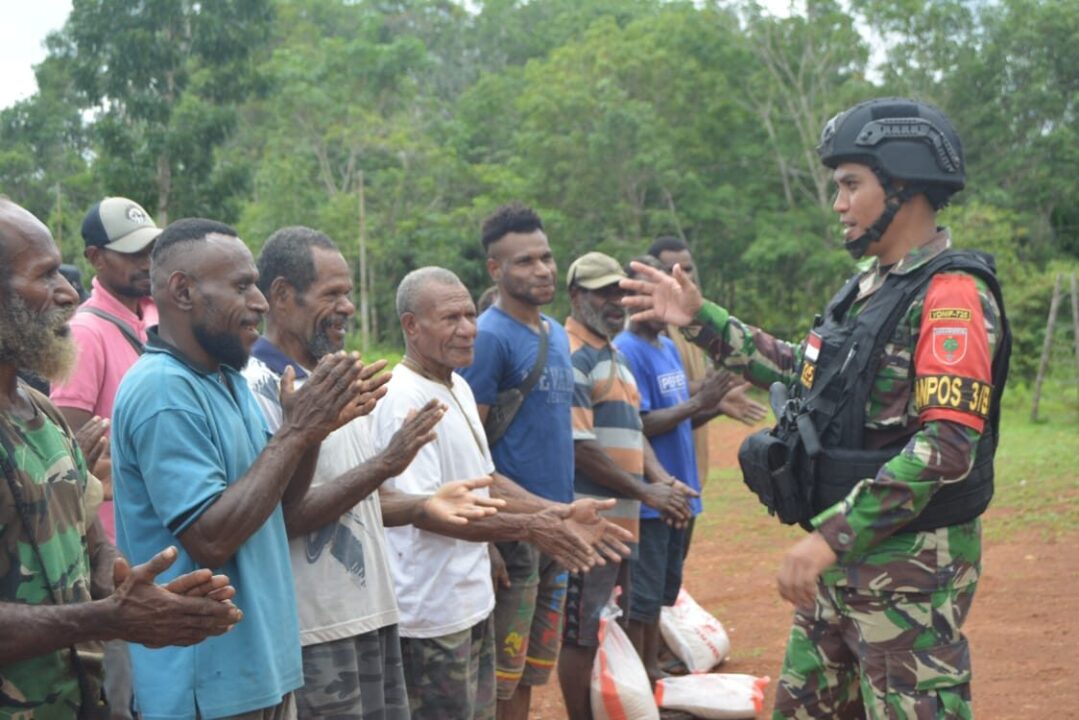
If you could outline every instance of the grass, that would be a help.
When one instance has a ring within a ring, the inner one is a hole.
[[[363,358],[365,362],[369,362],[379,359],[386,359],[388,362],[388,367],[392,368],[402,360],[404,348],[387,344],[376,344],[369,347]],[[345,350],[362,352],[362,340],[359,332],[353,332],[346,337]]]
[[[1031,396],[1026,389],[1018,389],[1006,396],[1002,418],[1001,441],[996,460],[996,492],[985,527],[986,538],[1004,540],[1021,531],[1035,529],[1047,540],[1079,529],[1079,401],[1079,390],[1072,382],[1047,382],[1043,390],[1037,423],[1030,420]]]

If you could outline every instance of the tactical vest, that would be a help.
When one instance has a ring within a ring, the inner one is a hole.
[[[821,339],[815,365],[804,359],[792,389],[803,418],[798,425],[805,454],[797,465],[800,484],[807,489],[813,516],[843,499],[861,479],[875,477],[882,466],[900,452],[918,428],[916,423],[908,434],[879,449],[865,449],[865,414],[868,398],[885,349],[914,300],[926,290],[934,274],[960,271],[983,279],[995,299],[1000,313],[1000,332],[992,364],[992,389],[988,421],[977,447],[973,468],[964,480],[942,486],[919,515],[902,532],[922,531],[963,523],[978,517],[987,507],[993,495],[993,461],[998,439],[1001,395],[1006,381],[1011,345],[1011,336],[992,256],[976,251],[948,250],[907,274],[890,274],[857,314],[850,313],[859,291],[858,275],[851,279],[828,305],[824,315],[817,318],[813,332]],[[813,380],[808,390],[802,380],[810,372]]]

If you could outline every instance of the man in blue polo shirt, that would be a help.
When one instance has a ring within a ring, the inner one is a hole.
[[[662,334],[666,327],[661,321],[632,321],[614,340],[614,345],[627,360],[640,394],[640,413],[642,429],[664,471],[699,493],[701,489],[692,428],[719,415],[721,402],[733,384],[734,376],[729,373],[714,373],[706,378],[692,395],[681,358],[674,341]],[[640,540],[638,557],[632,561],[628,632],[653,682],[663,677],[658,661],[660,608],[674,604],[681,586],[687,528],[666,522],[654,508],[642,504],[640,511]],[[689,503],[694,519],[702,511],[700,496],[693,496]],[[634,260],[664,270],[658,260],[648,255]]]
[[[497,288],[497,300],[478,320],[473,364],[461,371],[473,391],[481,419],[486,421],[499,393],[521,386],[536,364],[542,333],[547,336],[547,350],[542,370],[502,437],[493,440],[488,427],[491,455],[497,471],[534,494],[557,503],[573,502],[573,441],[570,412],[574,385],[568,338],[563,326],[539,310],[554,299],[557,269],[540,217],[531,209],[517,202],[499,208],[482,225],[482,242],[487,255],[487,269]],[[505,567],[505,575],[496,587],[495,627],[498,715],[501,720],[528,720],[532,687],[546,683],[560,651],[567,572],[551,558],[523,540],[495,543],[490,551],[496,567]]]
[[[137,703],[143,718],[294,718],[293,692],[302,682],[296,605],[281,505],[297,502],[307,490],[321,440],[346,421],[371,410],[381,391],[355,358],[338,353],[322,361],[302,389],[292,392],[293,372],[287,371],[282,383],[283,425],[271,440],[257,404],[239,371],[246,362],[267,304],[259,289],[253,256],[231,227],[210,220],[188,219],[172,223],[160,235],[152,255],[153,294],[160,311],[160,327],[150,331],[146,354],[133,366],[121,384],[114,409],[113,464],[119,546],[133,562],[144,562],[157,548],[179,542],[180,555],[163,579],[200,567],[225,568],[236,588],[235,602],[246,618],[236,631],[193,647],[154,649],[132,645]]]

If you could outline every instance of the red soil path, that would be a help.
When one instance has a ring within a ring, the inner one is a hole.
[[[965,631],[972,643],[974,662],[974,711],[978,720],[1036,720],[1079,717],[1079,530],[1061,539],[1045,542],[1034,530],[1003,542],[987,542],[984,549],[984,572]],[[774,577],[786,548],[798,538],[794,529],[789,539],[763,550],[748,540],[756,526],[763,533],[775,533],[775,520],[760,512],[735,539],[723,539],[715,528],[696,534],[685,572],[685,584],[697,601],[722,620],[731,637],[732,655],[720,670],[777,677],[792,613],[775,591]],[[712,468],[737,468],[736,449],[748,430],[731,422],[713,423]],[[567,717],[555,677],[548,686],[535,689],[531,717],[535,720],[558,720]],[[774,693],[769,691],[762,717],[769,717]],[[992,523],[991,509],[985,522]]]

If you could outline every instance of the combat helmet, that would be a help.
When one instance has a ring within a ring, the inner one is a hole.
[[[950,120],[937,108],[927,103],[903,98],[879,98],[860,103],[832,118],[824,127],[817,150],[823,165],[833,168],[844,162],[861,163],[873,169],[886,192],[886,210],[867,232],[846,247],[857,258],[863,255],[868,245],[882,236],[902,203],[919,193],[925,193],[936,210],[942,207],[952,195],[965,186],[965,166],[960,138]],[[902,181],[904,187],[900,190],[894,181]]]

